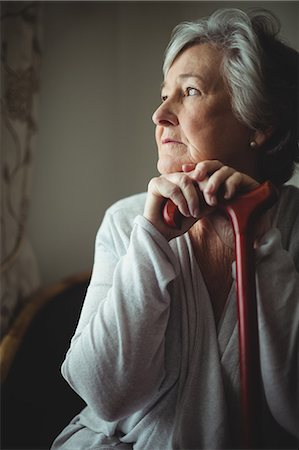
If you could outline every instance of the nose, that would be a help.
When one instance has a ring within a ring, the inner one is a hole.
[[[178,124],[178,118],[174,111],[173,110],[169,101],[165,99],[165,101],[161,103],[161,104],[152,115],[152,119],[155,124],[155,125],[166,126],[174,126]]]

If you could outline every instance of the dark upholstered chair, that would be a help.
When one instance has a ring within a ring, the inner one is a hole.
[[[1,342],[0,347],[1,377],[1,449],[48,449],[54,439],[75,414],[86,405],[71,389],[62,377],[60,371],[60,367],[63,360],[76,326],[89,280],[90,274],[81,274],[74,277],[69,278],[49,288],[42,289],[33,296],[20,313]]]

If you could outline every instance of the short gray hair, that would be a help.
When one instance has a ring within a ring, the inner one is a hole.
[[[214,45],[223,50],[222,73],[231,95],[232,108],[236,117],[251,129],[264,131],[270,128],[274,130],[273,134],[264,146],[260,162],[263,179],[270,179],[273,183],[280,185],[287,181],[293,174],[296,162],[299,162],[298,135],[298,52],[285,44],[277,37],[280,30],[280,22],[271,12],[263,10],[253,10],[250,14],[235,8],[224,8],[216,11],[209,17],[190,22],[183,22],[175,27],[165,53],[163,71],[165,76],[177,56],[185,49],[199,43],[207,43]]]

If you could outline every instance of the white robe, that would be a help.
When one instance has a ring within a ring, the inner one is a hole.
[[[188,233],[169,242],[142,216],[146,194],[139,194],[118,202],[108,209],[97,235],[94,268],[78,325],[62,368],[62,373],[70,385],[86,402],[87,406],[62,432],[54,442],[52,449],[123,449],[148,450],[238,448],[240,434],[238,339],[235,281],[232,286],[217,329],[207,288],[195,258]],[[261,413],[263,419],[264,445],[275,448],[297,448],[299,437],[298,402],[299,254],[299,190],[293,187],[284,187],[277,206],[273,226],[263,237],[255,253],[261,368],[264,395]],[[235,277],[234,263],[231,271]]]

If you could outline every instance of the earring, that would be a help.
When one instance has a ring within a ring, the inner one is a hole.
[[[251,141],[250,144],[249,143],[251,149],[255,149],[257,145],[258,144],[254,141]]]

